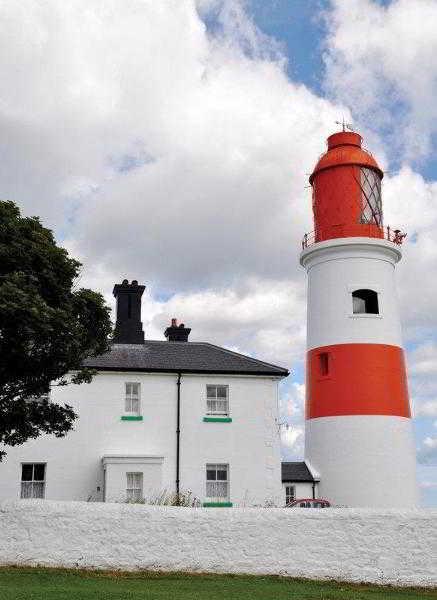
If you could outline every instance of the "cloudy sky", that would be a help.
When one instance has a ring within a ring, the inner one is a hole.
[[[305,351],[305,276],[298,264],[301,236],[312,229],[308,175],[325,147],[325,140],[343,117],[354,125],[384,169],[383,196],[386,223],[409,232],[403,260],[398,269],[398,283],[415,419],[419,478],[424,504],[437,506],[437,159],[437,0],[128,0],[23,1],[3,0],[0,9],[0,154],[0,197],[16,201],[26,215],[38,215],[55,233],[58,241],[84,263],[80,284],[101,290],[112,305],[112,285],[126,278],[147,283],[142,315],[148,339],[161,339],[170,317],[177,317],[192,327],[192,340],[207,340],[290,368],[293,374],[282,387],[282,420],[284,457],[303,457],[303,359]]]

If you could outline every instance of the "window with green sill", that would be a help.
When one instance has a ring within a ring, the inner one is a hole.
[[[208,507],[232,506],[229,497],[229,464],[206,464],[206,497],[203,506]]]
[[[144,418],[141,415],[141,384],[138,382],[125,382],[124,409],[124,413],[121,418],[121,420],[126,421],[140,421]]]
[[[229,386],[221,384],[208,384],[206,387],[206,416],[204,420],[210,421],[214,420],[230,421],[229,416]]]

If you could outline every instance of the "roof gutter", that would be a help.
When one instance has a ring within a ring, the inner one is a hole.
[[[183,369],[177,368],[173,369],[169,368],[149,368],[139,367],[113,366],[85,365],[89,368],[98,371],[127,372],[164,373],[181,374],[218,375],[239,376],[243,375],[250,376],[271,377],[281,379],[289,376],[291,372],[287,370],[281,372],[255,371],[244,371],[246,370],[237,371],[213,369]]]

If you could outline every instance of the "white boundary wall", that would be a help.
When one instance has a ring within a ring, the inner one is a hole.
[[[287,576],[400,585],[437,586],[437,510],[301,509],[198,509],[119,504],[39,501],[23,501],[7,501],[0,504],[0,565],[42,565],[47,566],[135,570],[189,571],[223,573],[277,574]]]

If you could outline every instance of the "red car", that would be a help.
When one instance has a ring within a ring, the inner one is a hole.
[[[326,508],[332,506],[328,500],[320,498],[312,499],[314,498],[303,498],[301,499],[297,499],[287,504],[285,508],[293,508],[297,507],[308,508]]]

